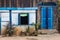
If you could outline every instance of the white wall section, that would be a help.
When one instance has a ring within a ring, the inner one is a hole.
[[[36,11],[34,10],[12,10],[12,24],[17,25],[18,25],[18,14],[21,13],[29,13],[29,24],[35,23],[34,24],[36,23]],[[10,21],[9,18],[9,11],[7,10],[3,10],[1,11],[0,9],[1,17],[1,22],[2,20],[1,24],[4,25],[5,25],[9,22],[6,21]]]
[[[30,24],[34,23],[35,25],[36,21],[36,13],[29,13],[29,24]]]
[[[9,21],[9,13],[1,13],[1,21]]]
[[[7,10],[0,10],[1,16],[1,28],[5,25],[6,26],[10,20],[9,19],[9,11]]]
[[[21,13],[29,13],[29,24],[35,23],[34,24],[36,23],[36,10],[12,10],[12,24],[16,24],[17,26],[18,22],[18,14]]]
[[[18,14],[16,13],[12,13],[12,25],[18,25]]]

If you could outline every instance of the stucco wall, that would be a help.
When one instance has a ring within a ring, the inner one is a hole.
[[[8,10],[0,10],[0,12],[1,14],[0,15],[1,15],[1,26],[5,25],[4,26],[7,25],[7,23],[9,22],[9,11]],[[2,28],[2,27],[1,28]]]
[[[12,24],[18,25],[18,14],[21,13],[29,13],[29,24],[35,23],[34,24],[36,23],[36,11],[34,10],[13,10],[12,13]],[[9,11],[7,10],[2,10],[1,12],[0,10],[1,14],[1,26],[6,25],[8,25],[6,24],[10,21],[9,18]]]
[[[18,14],[21,13],[29,13],[29,24],[36,23],[36,13],[35,12],[37,11],[33,10],[20,10],[16,11],[18,10],[13,10],[12,13],[12,24],[14,24],[18,25]]]

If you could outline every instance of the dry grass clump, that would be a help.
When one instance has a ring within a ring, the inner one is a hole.
[[[5,35],[6,33],[6,27],[4,26],[2,26],[1,33],[1,35]]]
[[[21,31],[22,31],[21,27],[16,27],[12,30],[14,30],[13,32],[13,36],[14,35],[18,36],[21,35]]]

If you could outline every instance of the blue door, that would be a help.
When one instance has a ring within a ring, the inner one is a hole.
[[[42,7],[41,10],[41,29],[52,29],[52,25],[53,17],[53,11],[52,7]]]

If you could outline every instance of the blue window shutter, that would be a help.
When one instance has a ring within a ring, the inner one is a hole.
[[[45,29],[46,27],[46,7],[42,7],[41,10],[41,29]]]

